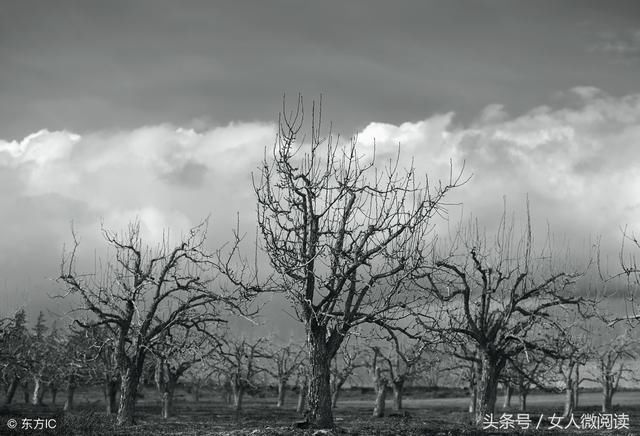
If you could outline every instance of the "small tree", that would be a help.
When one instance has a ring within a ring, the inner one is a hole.
[[[164,420],[173,415],[174,394],[179,380],[192,366],[206,358],[211,351],[207,349],[209,333],[205,331],[199,331],[194,324],[189,323],[185,324],[176,324],[162,333],[162,338],[154,344],[152,352],[155,358],[155,381],[162,398],[162,410],[161,415]]]
[[[412,166],[402,171],[397,157],[384,166],[376,166],[375,156],[368,160],[361,156],[355,139],[347,144],[342,144],[329,133],[325,138],[321,132],[321,107],[312,106],[309,136],[303,136],[304,107],[300,96],[296,110],[288,115],[285,107],[279,120],[279,130],[273,149],[266,152],[260,175],[253,183],[258,205],[258,225],[265,250],[275,274],[261,281],[256,271],[251,271],[248,262],[241,259],[235,268],[228,256],[220,255],[218,266],[235,285],[252,292],[278,291],[287,293],[306,332],[310,367],[309,386],[309,419],[315,427],[330,428],[334,425],[331,403],[330,364],[350,330],[363,323],[390,324],[407,315],[406,306],[412,304],[412,294],[405,289],[406,279],[424,266],[434,215],[444,212],[444,198],[449,191],[461,183],[461,177],[451,176],[447,183],[432,186]],[[230,256],[236,255],[240,238],[237,234]]]
[[[42,405],[43,401],[44,395],[48,387],[50,388],[59,382],[60,375],[60,370],[63,366],[63,355],[62,350],[64,349],[63,340],[55,327],[49,329],[45,324],[44,314],[40,312],[32,332],[30,340],[27,361],[28,370],[34,382],[31,400],[31,405]],[[52,393],[52,402],[55,403],[57,388],[51,389]]]
[[[332,407],[336,408],[338,399],[341,391],[345,383],[353,377],[356,370],[366,366],[366,361],[364,358],[365,348],[355,341],[347,341],[341,348],[334,358],[331,372]]]
[[[296,372],[304,359],[304,349],[298,345],[290,343],[285,345],[279,345],[272,344],[267,352],[271,365],[267,364],[264,370],[276,380],[278,392],[277,403],[277,408],[282,408],[284,404],[288,381]]]
[[[388,382],[392,388],[394,396],[394,409],[398,411],[402,410],[403,393],[406,384],[415,379],[435,362],[430,360],[425,359],[425,352],[427,348],[427,343],[421,340],[414,340],[404,337],[400,337],[392,332],[387,332],[387,340],[390,345],[385,353],[381,348],[376,348],[378,356],[378,364],[384,369]]]
[[[134,420],[136,395],[147,354],[162,337],[165,331],[177,324],[205,325],[209,320],[217,320],[219,309],[234,300],[229,296],[210,290],[213,278],[209,276],[210,255],[205,252],[206,222],[194,227],[176,246],[171,246],[167,235],[155,250],[143,244],[139,222],[134,222],[123,235],[103,230],[103,235],[108,244],[115,252],[115,259],[102,265],[102,269],[91,274],[80,274],[75,270],[79,244],[77,237],[73,235],[73,248],[63,256],[60,279],[70,294],[79,296],[81,303],[77,309],[89,313],[89,318],[78,322],[85,327],[106,326],[113,335],[115,358],[121,378],[120,401],[117,417],[117,425],[132,424]]]
[[[235,337],[227,336],[219,339],[219,344],[217,352],[213,355],[212,364],[219,373],[227,374],[232,390],[235,411],[238,413],[242,410],[244,395],[250,389],[257,389],[257,384],[258,376],[262,373],[266,372],[264,358],[268,357],[269,355],[266,349],[266,341],[263,337],[253,340],[243,337],[239,338]]]
[[[5,405],[11,403],[20,384],[24,382],[28,374],[28,356],[30,348],[30,338],[29,333],[26,327],[26,315],[24,309],[19,309],[12,318],[3,320],[0,338],[0,368],[3,379],[7,386],[5,398]]]
[[[210,367],[205,360],[200,360],[202,361],[195,362],[187,371],[185,375],[186,383],[192,394],[194,402],[199,402],[201,398],[202,389],[210,383],[215,370]]]
[[[612,327],[600,326],[599,331],[592,336],[592,349],[589,357],[595,361],[596,366],[593,377],[587,377],[584,379],[600,383],[602,390],[602,413],[608,413],[612,411],[612,403],[613,397],[620,387],[620,381],[631,378],[632,372],[628,365],[627,360],[636,358],[638,350],[638,342],[632,333],[628,330],[620,334],[616,334]]]

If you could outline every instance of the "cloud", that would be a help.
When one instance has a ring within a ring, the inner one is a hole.
[[[63,244],[71,242],[71,222],[83,241],[81,248],[93,259],[93,248],[104,246],[100,233],[101,221],[106,228],[118,231],[125,229],[130,221],[139,218],[145,240],[152,245],[161,239],[166,229],[176,238],[211,214],[211,234],[221,240],[228,239],[238,211],[244,224],[254,218],[254,208],[245,200],[252,195],[249,170],[258,167],[265,146],[272,145],[275,133],[274,125],[263,123],[235,123],[200,131],[180,128],[167,124],[142,127],[127,131],[109,131],[80,134],[71,132],[41,130],[20,140],[0,140],[0,198],[4,199],[0,211],[0,226],[3,230],[3,237],[0,241],[0,264],[6,292],[11,295],[31,280],[34,288],[28,292],[29,298],[45,299],[52,285],[45,279],[57,276]],[[6,303],[14,306],[22,302],[11,300]]]
[[[453,196],[464,204],[464,210],[489,221],[502,207],[502,198],[505,194],[512,207],[524,209],[525,195],[531,198],[534,216],[543,224],[548,220],[553,230],[575,241],[602,235],[614,246],[620,241],[619,228],[628,224],[640,230],[640,216],[633,212],[640,192],[640,155],[635,151],[640,139],[640,94],[614,97],[596,88],[583,86],[572,89],[566,94],[575,96],[575,107],[537,107],[517,116],[509,115],[503,106],[494,104],[486,107],[473,123],[466,126],[455,126],[452,114],[434,116],[426,120],[395,125],[372,123],[359,134],[359,139],[375,140],[378,148],[394,148],[400,141],[402,151],[410,151],[417,167],[439,178],[446,178],[446,163],[452,158],[456,168],[465,162],[467,174],[473,174],[473,179]]]
[[[601,32],[598,36],[598,41],[589,47],[590,51],[601,52],[627,59],[636,59],[640,58],[640,29],[626,29],[628,30],[613,32]]]
[[[132,220],[138,218],[148,241],[159,240],[167,228],[175,237],[210,215],[210,236],[212,246],[228,240],[238,212],[244,231],[252,235],[255,218],[255,200],[251,185],[251,172],[258,168],[265,146],[272,146],[276,131],[272,123],[234,123],[226,126],[197,130],[164,124],[128,130],[81,133],[42,130],[17,141],[0,140],[0,190],[3,200],[0,217],[4,235],[0,243],[0,270],[5,271],[5,290],[19,289],[28,281],[31,294],[42,298],[53,285],[44,278],[56,276],[63,243],[70,242],[69,226],[72,220],[89,253],[100,241],[99,229],[101,220],[108,229],[121,230]],[[471,181],[449,196],[449,203],[462,203],[464,208],[450,207],[452,219],[472,213],[490,227],[502,210],[503,195],[519,216],[524,212],[525,195],[530,197],[534,224],[544,230],[548,221],[553,231],[577,243],[600,234],[613,253],[619,247],[620,227],[627,225],[640,231],[638,208],[640,189],[640,155],[635,151],[640,139],[640,94],[617,97],[593,87],[581,86],[567,91],[562,106],[540,106],[514,116],[501,104],[490,104],[467,125],[457,124],[454,112],[441,113],[422,120],[395,124],[371,122],[356,136],[359,154],[372,157],[374,148],[379,164],[400,152],[403,168],[413,162],[419,173],[428,173],[431,180],[448,177],[450,158],[455,170],[465,163],[467,176],[473,174]]]

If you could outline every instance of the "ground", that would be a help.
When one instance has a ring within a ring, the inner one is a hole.
[[[295,395],[291,394],[283,410],[275,407],[275,398],[248,398],[243,411],[239,415],[212,392],[195,403],[188,394],[181,391],[176,399],[176,416],[167,420],[161,420],[159,398],[156,392],[148,387],[138,404],[136,425],[124,428],[115,427],[113,417],[105,417],[103,404],[98,391],[84,391],[77,397],[77,410],[72,413],[63,414],[59,398],[57,406],[48,405],[36,407],[19,403],[0,409],[0,435],[84,435],[214,436],[314,435],[315,430],[293,428],[293,424],[302,418],[294,410]],[[370,394],[356,392],[346,395],[335,410],[336,428],[330,435],[454,435],[499,434],[551,435],[564,434],[587,435],[640,434],[640,391],[619,392],[614,398],[616,418],[614,424],[622,424],[621,413],[629,416],[629,429],[607,430],[607,417],[598,416],[600,393],[590,392],[581,394],[581,405],[573,415],[578,426],[582,419],[598,419],[598,430],[583,430],[571,426],[571,430],[550,429],[550,416],[562,414],[563,395],[541,394],[529,396],[530,430],[520,429],[527,424],[523,416],[519,424],[516,419],[519,412],[514,401],[514,407],[506,410],[499,407],[494,419],[497,429],[482,431],[470,425],[466,398],[440,398],[406,397],[404,414],[395,414],[389,401],[386,418],[376,419],[371,417],[373,398]],[[31,425],[35,426],[35,418],[48,419],[56,419],[56,430],[21,430],[25,418],[32,418]],[[16,419],[17,429],[8,429],[7,424],[11,418]],[[565,427],[568,421],[562,421],[560,426]],[[539,430],[531,430],[539,423]],[[500,429],[502,425],[510,428]]]

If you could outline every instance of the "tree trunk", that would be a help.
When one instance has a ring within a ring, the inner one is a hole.
[[[481,362],[481,366],[480,377],[477,384],[477,397],[475,413],[475,423],[481,426],[486,415],[494,413],[496,404],[498,379],[500,374],[500,368],[498,364],[497,359],[486,354],[483,354]]]
[[[402,410],[403,404],[402,406],[403,394],[403,382],[394,382],[392,384],[394,399],[394,411],[398,411]]]
[[[469,403],[468,410],[470,414],[475,415],[475,413],[477,402],[477,390],[475,386],[471,386],[470,389],[470,399]]]
[[[469,391],[470,401],[468,409],[469,413],[475,418],[475,414],[477,403],[477,380],[479,379],[479,375],[478,364],[473,360],[470,372],[469,387]]]
[[[373,413],[373,417],[380,418],[384,416],[386,400],[387,382],[384,378],[380,376],[379,372],[379,368],[376,368],[376,379],[375,384],[376,396],[376,400],[374,409]]]
[[[244,388],[241,384],[237,385],[235,383],[232,385],[233,389],[233,394],[234,408],[236,412],[238,412],[242,410],[242,406],[244,394]]]
[[[23,385],[22,383],[23,395],[24,403],[27,404],[29,403],[30,397],[30,386],[28,381],[24,381]]]
[[[65,412],[72,411],[74,406],[74,395],[76,387],[74,386],[68,386],[66,393],[66,398],[65,403],[63,409]]]
[[[67,381],[66,397],[65,402],[63,409],[65,411],[72,411],[73,409],[74,395],[76,387],[75,381],[75,377],[72,375],[70,375]]]
[[[602,411],[603,413],[607,413],[611,411],[612,410],[612,406],[613,390],[609,385],[605,383],[602,387],[603,387],[602,392]]]
[[[519,394],[519,405],[520,409],[522,412],[526,412],[527,406],[527,392],[525,391],[520,391]]]
[[[14,376],[6,391],[5,405],[9,405],[12,401],[16,391],[20,383],[20,379],[18,376]]]
[[[311,324],[308,328],[308,340],[310,348],[310,362],[311,370],[308,393],[309,411],[309,422],[318,428],[326,429],[334,427],[331,398],[330,379],[330,364],[332,356],[330,356],[326,341],[326,327],[315,324],[315,320],[311,320]]]
[[[574,389],[574,398],[573,402],[574,404],[574,408],[578,408],[579,404],[579,395],[580,373],[580,365],[576,364],[575,372]]]
[[[178,377],[174,374],[168,374],[168,375],[163,386],[162,399],[162,418],[167,419],[173,416],[173,407],[174,401],[175,388],[177,384]]]
[[[105,382],[105,396],[106,410],[107,416],[117,412],[117,404],[116,400],[118,383],[116,379],[112,378]]]
[[[193,398],[195,402],[199,402],[200,400],[200,386],[199,384],[195,384],[193,387]]]
[[[567,386],[565,396],[565,402],[564,406],[563,417],[568,417],[572,414],[574,409],[574,405],[573,401],[574,401],[573,387],[571,387]]]
[[[565,402],[564,406],[563,417],[569,417],[573,413],[574,407],[574,381],[573,377],[574,375],[575,363],[571,363],[569,367],[568,374],[567,378],[565,382]]]
[[[512,385],[510,383],[506,383],[505,386],[505,395],[504,399],[503,408],[509,408],[511,407],[511,403],[513,391]]]
[[[56,405],[57,394],[58,392],[58,388],[56,385],[52,384],[51,384],[49,388],[51,393],[52,401],[52,405]]]
[[[42,380],[38,377],[34,377],[34,387],[31,402],[32,405],[43,405],[44,390],[44,386]]]
[[[120,395],[120,403],[118,408],[116,424],[120,426],[125,425],[130,425],[134,424],[136,398],[140,379],[140,373],[136,364],[128,368],[121,374]]]
[[[332,394],[332,408],[334,408],[334,410],[337,406],[337,402],[340,394],[341,389],[340,387],[336,385],[334,390]]]
[[[564,403],[564,410],[562,414],[562,416],[566,418],[573,413],[573,387],[569,387],[567,386]]]
[[[303,377],[300,381],[298,387],[299,390],[298,395],[298,400],[296,410],[299,413],[303,413],[305,410],[307,401],[308,385],[307,377]]]
[[[282,380],[281,379],[278,383],[278,392],[277,407],[281,409],[284,405],[285,398],[286,392],[286,381]]]

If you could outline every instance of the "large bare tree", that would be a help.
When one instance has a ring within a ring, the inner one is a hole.
[[[425,328],[440,333],[445,340],[452,344],[467,344],[475,353],[459,353],[458,357],[475,361],[477,370],[476,381],[476,406],[474,410],[474,421],[480,425],[486,414],[494,413],[499,378],[508,361],[529,350],[543,348],[548,336],[541,333],[556,330],[555,321],[585,302],[585,298],[577,294],[573,286],[582,273],[567,264],[568,260],[554,257],[551,245],[546,243],[535,252],[528,208],[526,220],[521,232],[517,232],[514,221],[507,219],[505,212],[494,235],[487,235],[477,221],[471,220],[468,226],[461,226],[444,250],[436,252],[435,268],[426,274],[424,287],[431,294],[436,296],[442,303],[440,312],[431,309],[423,314]]]
[[[171,327],[178,324],[204,327],[207,322],[216,321],[223,306],[235,307],[230,296],[212,290],[211,257],[205,250],[206,222],[194,227],[175,245],[171,245],[167,234],[155,249],[145,245],[142,238],[140,223],[135,221],[121,234],[102,229],[107,245],[113,250],[113,259],[100,264],[96,271],[87,274],[76,271],[79,242],[74,232],[72,249],[63,255],[59,280],[64,284],[69,294],[78,296],[79,304],[76,309],[87,313],[86,318],[76,320],[82,327],[104,326],[113,338],[116,362],[121,378],[120,401],[117,417],[118,425],[134,423],[136,394],[147,354]]]
[[[331,403],[330,363],[347,334],[354,327],[362,323],[393,324],[406,315],[413,297],[405,287],[406,279],[423,266],[428,249],[434,216],[444,211],[444,198],[450,190],[462,183],[461,174],[451,174],[448,181],[431,186],[425,174],[418,173],[412,164],[403,169],[398,155],[381,164],[374,156],[366,157],[355,139],[345,142],[322,130],[321,106],[312,105],[308,133],[304,133],[305,114],[300,96],[295,110],[290,112],[284,108],[279,120],[279,131],[273,148],[266,150],[260,173],[253,181],[258,205],[258,223],[262,243],[274,272],[268,279],[260,278],[247,261],[233,265],[227,256],[221,256],[220,267],[235,285],[258,292],[279,291],[287,294],[306,330],[310,367],[308,395],[310,424],[326,429],[334,425]]]

